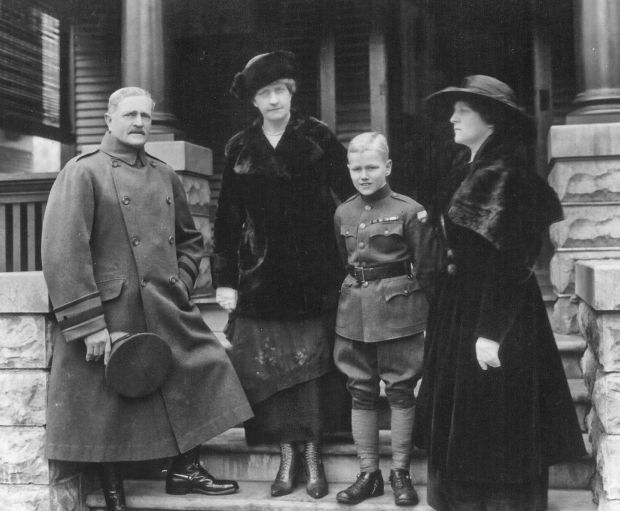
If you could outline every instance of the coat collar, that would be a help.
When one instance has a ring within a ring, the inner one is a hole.
[[[369,196],[365,196],[361,194],[358,194],[363,202],[373,204],[389,196],[393,192],[387,182],[384,186]]]
[[[128,145],[124,144],[109,132],[106,132],[102,140],[100,147],[101,151],[113,157],[121,160],[125,163],[131,166],[141,166],[147,163],[146,154],[144,148],[137,149]]]
[[[299,114],[296,110],[291,110],[291,117],[282,136],[276,148],[272,147],[262,132],[262,117],[257,118],[250,127],[243,131],[235,138],[234,147],[241,147],[235,159],[234,170],[236,174],[244,174],[264,168],[266,162],[273,159],[275,155],[280,155],[285,159],[294,163],[294,167],[305,166],[311,164],[321,158],[324,152],[315,133],[313,133],[311,124],[308,118]]]
[[[521,231],[517,225],[525,226],[529,234],[537,235],[551,224],[562,219],[562,208],[556,194],[546,181],[528,167],[524,146],[491,135],[483,145],[472,163],[468,164],[463,159],[461,167],[469,171],[452,197],[448,209],[448,216],[456,224],[474,231],[486,239],[497,248],[507,248],[520,241],[515,238]]]

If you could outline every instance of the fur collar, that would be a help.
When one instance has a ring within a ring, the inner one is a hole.
[[[491,136],[480,149],[468,173],[452,197],[448,209],[448,216],[456,224],[475,231],[499,249],[504,249],[524,241],[518,239],[524,232],[538,237],[549,225],[562,219],[562,210],[558,197],[548,183],[526,166],[527,158],[522,154],[523,148],[516,144]]]
[[[262,132],[262,117],[257,118],[251,126],[232,137],[226,145],[226,157],[234,159],[234,172],[238,174],[281,172],[287,171],[282,166],[273,165],[274,155],[279,155],[286,161],[293,162],[292,168],[307,167],[324,156],[324,144],[328,139],[328,130],[325,124],[315,118],[304,116],[292,109],[291,118],[275,150],[269,143]]]

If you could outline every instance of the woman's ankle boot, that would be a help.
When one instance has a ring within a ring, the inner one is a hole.
[[[328,492],[328,486],[324,470],[320,449],[320,445],[318,441],[308,441],[305,445],[304,457],[306,470],[306,490],[309,495],[316,499],[324,497]]]
[[[97,469],[107,508],[107,511],[126,511],[125,498],[122,478],[120,472],[118,465],[114,463],[99,463]]]
[[[279,469],[275,479],[271,486],[271,495],[274,497],[283,496],[291,493],[295,488],[299,467],[299,454],[292,443],[280,443],[281,456]]]

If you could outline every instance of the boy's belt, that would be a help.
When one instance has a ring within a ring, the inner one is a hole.
[[[402,261],[395,263],[387,263],[379,266],[369,267],[357,267],[349,266],[347,270],[350,275],[356,279],[358,283],[360,283],[403,275],[411,275],[411,266],[409,261]]]

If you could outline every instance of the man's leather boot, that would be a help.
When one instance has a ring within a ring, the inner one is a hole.
[[[173,462],[166,479],[166,490],[167,494],[181,495],[189,493],[197,493],[207,495],[225,495],[234,493],[238,491],[239,487],[236,481],[228,480],[220,480],[211,475],[200,463],[199,458],[199,446],[189,451],[174,458]]]
[[[328,487],[321,456],[319,441],[308,441],[305,445],[305,449],[304,456],[306,472],[306,490],[309,495],[316,499],[324,497],[328,492]]]
[[[123,482],[118,465],[114,463],[97,463],[97,470],[107,508],[107,511],[126,511],[126,507]]]
[[[380,469],[372,472],[362,472],[357,476],[357,480],[348,488],[339,492],[336,497],[337,502],[344,504],[357,504],[371,497],[380,496],[384,494],[384,483]]]
[[[391,470],[390,477],[390,482],[394,495],[394,501],[397,506],[413,506],[419,503],[419,499],[417,493],[413,486],[409,471],[402,469]]]
[[[280,443],[281,456],[279,469],[275,479],[271,486],[271,496],[276,497],[283,496],[291,493],[294,489],[296,485],[300,462],[299,458],[299,454],[292,443]]]

